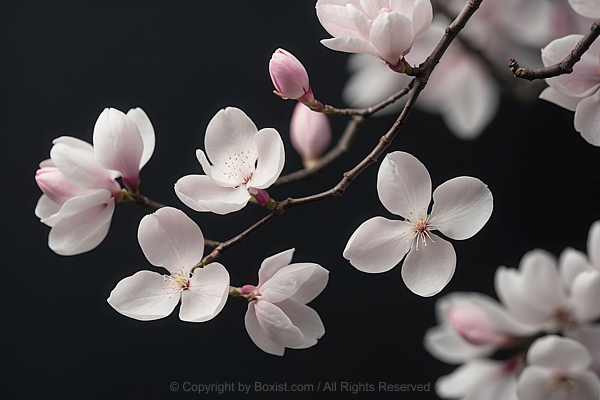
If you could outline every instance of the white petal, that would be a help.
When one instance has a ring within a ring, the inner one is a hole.
[[[196,151],[196,156],[203,169],[204,173],[215,181],[219,186],[228,187],[235,187],[240,183],[237,181],[231,181],[231,176],[227,174],[228,168],[224,167],[224,165],[218,166],[211,166],[205,154],[202,150],[198,149]]]
[[[267,258],[261,263],[261,266],[258,272],[259,279],[258,288],[267,281],[280,269],[290,264],[295,250],[296,249],[292,248],[281,252]]]
[[[438,293],[448,284],[454,273],[456,265],[456,255],[452,244],[441,238],[435,235],[431,234],[431,240],[428,240],[426,246],[421,243],[418,249],[413,248],[408,254],[402,268],[402,277],[407,287],[416,294],[425,297],[429,297]]]
[[[47,196],[43,194],[39,199],[36,205],[35,210],[35,215],[43,222],[53,215],[57,213],[60,209],[61,205],[54,202]]]
[[[150,263],[156,266],[163,267],[170,271],[177,270],[183,266],[189,274],[191,268],[202,260],[204,249],[204,237],[198,225],[180,210],[170,207],[163,207],[154,213],[147,215],[141,220],[138,230],[138,239],[143,252]]]
[[[502,303],[507,307],[513,316],[522,322],[534,324],[539,324],[547,322],[549,318],[548,310],[540,310],[531,304],[527,290],[522,283],[520,275],[515,268],[509,269],[501,265],[496,271],[495,276],[495,290]]]
[[[572,372],[563,375],[563,371],[556,371],[535,365],[530,365],[524,369],[519,378],[517,392],[519,399],[536,400],[561,399],[576,400],[597,400],[600,395],[600,381],[595,373],[588,371],[582,371]]]
[[[219,263],[211,263],[202,268],[197,268],[190,280],[190,286],[188,290],[183,291],[181,299],[182,303],[179,316],[181,320],[191,322],[202,322],[207,321],[215,317],[223,308],[227,300],[229,292],[230,277],[225,267]]]
[[[311,276],[298,290],[290,299],[294,299],[300,303],[305,304],[310,302],[322,292],[328,283],[329,271],[315,263],[315,267]]]
[[[317,312],[313,309],[292,299],[287,299],[277,304],[281,309],[290,319],[293,324],[300,329],[306,340],[301,345],[291,347],[301,349],[314,346],[317,342],[325,333],[325,328]]]
[[[255,137],[258,159],[256,168],[247,186],[259,189],[265,189],[272,185],[277,179],[281,173],[285,162],[285,155],[283,142],[279,134],[275,129],[269,128],[259,130]]]
[[[349,0],[339,1],[338,4],[326,4],[335,2],[330,1],[326,3],[322,0],[317,3],[316,11],[318,19],[327,32],[334,37],[339,37],[343,36],[359,38],[360,34],[356,30],[355,26],[347,16],[347,11],[346,4],[353,2]]]
[[[424,348],[433,356],[441,361],[451,364],[460,364],[477,357],[484,357],[491,354],[495,351],[495,344],[491,343],[486,345],[473,345],[467,342],[455,331],[448,324],[444,324],[431,328],[425,333],[424,344]]]
[[[142,154],[144,150],[144,143],[139,130],[135,123],[122,112],[113,108],[106,108],[100,115],[94,127],[93,141],[94,145],[94,153],[99,164],[103,167],[109,170],[115,170],[121,172],[123,179],[130,181],[138,181]]]
[[[569,247],[568,246],[561,254],[559,258],[559,270],[562,281],[566,288],[571,288],[574,280],[577,275],[582,272],[591,269],[591,266],[586,255],[582,252]]]
[[[165,288],[164,277],[157,273],[149,271],[140,271],[135,274],[120,281],[113,290],[107,300],[110,305],[118,312],[128,317],[143,321],[148,321],[163,318],[171,313],[179,301],[180,297],[180,293],[168,294]]]
[[[596,19],[600,18],[600,6],[597,1],[593,0],[569,0],[569,3],[576,12],[581,15],[587,18]]]
[[[588,234],[587,245],[587,250],[588,256],[594,266],[598,270],[600,270],[600,221],[596,221],[591,226]]]
[[[428,0],[417,0],[414,5],[411,18],[413,25],[414,37],[417,38],[424,34],[428,29],[432,23],[433,15],[432,3]],[[400,0],[395,2],[401,4],[406,4],[405,1]]]
[[[140,108],[132,108],[127,113],[127,117],[133,121],[137,127],[143,141],[143,151],[140,162],[139,169],[142,169],[151,157],[155,148],[155,131],[146,113]]]
[[[590,355],[586,348],[580,343],[573,339],[552,335],[548,335],[534,341],[527,353],[527,360],[528,364],[534,364],[551,369],[558,369],[564,371],[571,371],[584,370],[588,368],[592,360]]]
[[[108,191],[102,189],[90,195],[74,197],[63,204],[59,212],[51,216],[48,223],[52,228],[49,237],[49,247],[59,255],[74,255],[83,253],[91,250],[98,246],[107,235],[115,205],[114,200]]]
[[[320,42],[326,47],[332,50],[350,53],[362,53],[371,55],[376,57],[381,59],[381,57],[375,48],[372,44],[361,39],[350,37],[337,37],[333,39],[325,39]]]
[[[461,240],[469,238],[476,234],[488,221],[493,209],[493,198],[491,192],[484,183],[475,178],[462,176],[449,180],[437,187],[433,194],[434,205],[431,213],[433,217],[430,221],[441,232],[452,239]]]
[[[379,273],[388,271],[398,264],[404,257],[410,248],[412,241],[409,237],[412,233],[411,226],[403,221],[388,220],[382,217],[375,217],[366,221],[360,225],[350,238],[344,250],[343,255],[356,268],[361,271],[369,273]]]
[[[577,106],[575,113],[574,124],[575,128],[587,142],[595,146],[600,146],[600,91],[597,91],[594,95],[583,99]]]
[[[582,99],[579,97],[570,96],[563,93],[557,90],[552,87],[548,87],[543,90],[539,96],[540,99],[550,102],[557,105],[570,111],[575,111],[577,106]]]
[[[262,301],[258,300],[255,306],[256,316],[259,324],[266,336],[274,342],[282,346],[289,347],[296,347],[304,344],[305,338],[299,328],[295,326],[284,312],[277,306],[267,301]]]
[[[175,191],[180,200],[186,205],[196,211],[205,212],[210,211],[221,215],[240,210],[245,206],[251,197],[244,185],[237,188],[220,186],[210,177],[203,175],[188,175],[179,179],[175,185]]]
[[[410,18],[398,12],[381,13],[373,22],[370,33],[370,41],[380,55],[382,59],[392,65],[397,65],[401,58],[410,48],[414,40],[413,31],[413,24]]]
[[[397,151],[386,155],[379,170],[377,180],[377,188],[380,200],[387,210],[394,214],[398,215],[415,222],[420,218],[426,219],[427,211],[431,198],[431,180],[428,172],[424,165],[416,158],[408,153]]]
[[[439,396],[445,398],[456,398],[460,397],[468,400],[485,399],[489,398],[472,396],[471,395],[481,384],[488,385],[500,377],[499,371],[501,366],[499,362],[485,359],[475,359],[457,368],[450,374],[439,378],[436,383],[436,391]]]
[[[554,398],[554,392],[552,384],[553,378],[552,370],[534,365],[526,367],[522,372],[518,380],[517,393],[519,399],[536,400],[546,400]]]
[[[356,31],[360,36],[360,38],[366,41],[369,41],[369,34],[372,22],[360,9],[352,4],[348,4],[346,7],[346,14],[353,24]]]
[[[592,270],[588,271],[584,271],[577,275],[573,282],[571,289],[571,300],[575,309],[575,318],[580,323],[592,322],[600,317],[600,271]]]
[[[205,138],[205,149],[208,156],[213,165],[218,166],[224,164],[233,153],[250,152],[250,164],[254,165],[257,155],[255,142],[254,138],[258,130],[252,121],[242,110],[232,107],[228,107],[221,110],[212,118],[207,127]]]
[[[573,338],[586,347],[592,356],[593,360],[592,368],[598,373],[600,370],[600,324],[596,324],[594,325],[587,325],[581,326],[575,329],[570,329],[565,332],[566,336]]]
[[[258,321],[255,308],[257,301],[253,301],[248,304],[248,309],[245,315],[245,326],[250,337],[256,346],[267,353],[280,356],[284,356],[285,347],[278,344],[269,339],[263,330]]]
[[[261,294],[261,298],[272,303],[277,303],[286,299],[294,295],[305,282],[308,281],[317,265],[306,263],[299,263],[286,266],[278,270],[272,277],[259,287]]]

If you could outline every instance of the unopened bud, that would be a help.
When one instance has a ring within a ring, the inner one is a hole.
[[[36,171],[36,182],[43,193],[56,203],[61,205],[71,198],[77,196],[86,195],[93,192],[74,185],[69,181],[67,179],[58,168],[52,167],[44,167]]]
[[[299,103],[295,107],[290,124],[290,136],[292,144],[295,149],[300,155],[306,168],[312,167],[318,160],[330,144],[331,140],[331,128],[328,117],[324,114],[310,110]]]

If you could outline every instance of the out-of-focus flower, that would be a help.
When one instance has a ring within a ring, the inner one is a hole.
[[[489,219],[493,208],[492,194],[484,183],[473,177],[458,177],[441,184],[433,193],[434,204],[431,214],[426,213],[432,197],[430,176],[424,165],[412,155],[402,152],[394,152],[387,155],[382,163],[378,173],[377,190],[382,203],[391,213],[404,217],[405,221],[394,221],[378,216],[365,222],[356,230],[347,243],[343,255],[355,267],[363,272],[378,273],[390,270],[406,256],[402,269],[402,277],[408,288],[415,293],[422,296],[432,296],[441,291],[453,276],[456,264],[456,256],[453,246],[445,240],[435,235],[430,231],[438,230],[452,239],[459,240],[467,239],[477,233]]]
[[[381,0],[368,2],[359,0],[319,0],[316,5],[317,15],[322,25],[334,38],[322,40],[321,43],[333,50],[352,53],[362,53],[369,54],[383,60],[395,71],[404,72],[405,63],[404,56],[409,53],[415,39],[422,35],[430,26],[433,14],[430,0]]]
[[[305,167],[309,168],[315,164],[331,142],[331,128],[328,117],[324,114],[317,112],[311,110],[298,103],[294,109],[290,124],[290,136],[292,144],[295,149],[301,156]]]
[[[150,263],[168,270],[171,275],[164,275],[149,271],[141,271],[120,281],[112,291],[107,301],[116,311],[128,317],[143,321],[159,319],[168,316],[181,300],[181,306],[179,316],[181,320],[191,322],[203,322],[214,318],[223,308],[229,294],[229,275],[224,266],[218,263],[212,263],[197,269],[190,275],[193,267],[202,259],[204,248],[204,237],[199,227],[181,211],[170,207],[164,207],[152,214],[145,216],[140,223],[138,231],[138,239],[143,252]]]
[[[286,348],[302,349],[314,346],[325,333],[323,324],[317,312],[306,305],[322,292],[328,281],[328,271],[319,265],[312,263],[302,263],[290,264],[295,249],[290,249],[270,257],[264,260],[258,273],[259,277],[258,286],[246,285],[240,289],[244,295],[250,295],[248,309],[245,318],[246,329],[253,342],[262,350],[270,354],[282,356]]]
[[[593,0],[568,0],[573,9],[579,14],[585,17],[589,18],[596,19],[600,18],[600,2]]]
[[[295,99],[316,111],[322,111],[323,105],[315,99],[309,82],[309,78],[306,70],[300,61],[292,54],[285,50],[280,48],[274,52],[269,63],[269,72],[273,83],[276,89],[274,93],[284,99]]]
[[[599,69],[600,41],[596,40],[584,54],[579,62],[574,65],[572,73],[546,79],[546,81],[550,86],[540,94],[540,98],[575,112],[574,119],[574,127],[587,142],[595,146],[600,146],[600,126],[598,122],[600,118],[600,74]],[[545,66],[553,65],[565,58],[583,37],[583,35],[570,35],[553,41],[542,49],[542,59]]]
[[[595,373],[588,369],[592,360],[590,354],[583,345],[572,339],[550,335],[538,339],[532,344],[527,353],[527,361],[529,365],[522,371],[518,381],[517,392],[519,399],[536,400],[544,400],[557,398],[575,400],[597,400],[600,396],[600,381]]]
[[[264,192],[279,176],[283,168],[285,157],[283,143],[279,134],[274,128],[264,128],[259,131],[247,115],[240,109],[230,107],[218,111],[206,128],[205,145],[206,154],[201,150],[197,150],[196,155],[206,175],[190,175],[180,178],[175,185],[175,191],[180,200],[189,207],[197,211],[225,214],[239,210],[245,206],[253,195],[263,205],[267,204],[271,198]],[[210,159],[212,165],[208,162],[207,155]]]

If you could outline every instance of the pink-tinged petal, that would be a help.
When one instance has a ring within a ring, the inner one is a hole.
[[[439,360],[451,364],[460,364],[477,357],[484,357],[493,353],[496,349],[495,344],[491,343],[483,345],[475,345],[467,342],[455,331],[449,325],[443,324],[427,330],[424,340],[424,348],[433,356]]]
[[[295,326],[287,315],[277,306],[267,301],[263,301],[257,300],[255,307],[256,316],[260,326],[267,337],[277,344],[287,347],[296,347],[304,344],[305,338],[299,328]]]
[[[378,58],[382,58],[378,52],[372,44],[361,39],[342,36],[344,37],[337,37],[333,39],[325,39],[320,42],[326,47],[332,50],[350,53],[360,53],[369,54]]]
[[[440,292],[448,284],[454,273],[456,265],[456,255],[452,244],[441,238],[435,235],[431,234],[431,240],[427,240],[427,246],[420,243],[418,249],[412,248],[408,254],[402,268],[402,277],[407,287],[415,294],[425,297],[430,297]]]
[[[593,0],[568,0],[572,8],[579,14],[587,18],[596,19],[600,19],[600,5],[597,1]]]
[[[49,247],[59,255],[76,255],[92,250],[100,244],[108,232],[115,204],[114,200],[108,191],[102,189],[90,195],[74,197],[63,204],[59,212],[51,216],[47,223],[52,229],[49,235]]]
[[[390,9],[390,4],[389,0],[361,0],[354,3],[359,3],[361,8],[364,9],[365,14],[369,16],[372,20],[373,19],[378,16],[383,8]],[[398,10],[393,10],[396,11]]]
[[[182,292],[181,300],[182,302],[179,316],[181,320],[191,322],[202,322],[207,321],[215,317],[223,308],[228,298],[230,278],[228,273],[225,267],[219,263],[212,263],[202,268],[197,268],[190,280],[190,285],[189,289]]]
[[[175,185],[175,190],[176,194],[183,203],[196,211],[205,212],[213,212],[222,215],[242,209],[247,203],[251,197],[244,185],[237,188],[219,186],[211,177],[203,175],[188,175],[179,179]]]
[[[595,146],[600,146],[600,89],[592,96],[583,99],[577,106],[575,113],[574,124],[575,128],[587,142]]]
[[[600,270],[600,221],[596,221],[591,226],[588,234],[587,243],[587,250],[588,256],[594,267],[598,270]]]
[[[100,165],[95,159],[93,148],[90,144],[74,138],[66,137],[61,137],[53,140],[53,146],[50,153],[53,161],[56,166],[65,176],[69,181],[79,187],[91,190],[102,189],[106,189],[115,194],[120,191],[120,186],[115,182],[111,173]]]
[[[582,252],[569,247],[568,246],[561,254],[559,258],[559,272],[563,283],[567,289],[571,288],[573,282],[578,274],[591,269],[591,266],[586,255]]]
[[[256,313],[256,306],[257,302],[253,301],[248,304],[248,309],[245,316],[245,325],[248,333],[251,339],[255,344],[259,348],[267,353],[274,355],[282,356],[284,355],[285,347],[278,344],[269,339],[263,330],[258,321]]]
[[[380,55],[380,57],[391,65],[397,65],[404,54],[406,54],[412,45],[414,39],[412,22],[410,18],[398,12],[381,13],[373,22],[370,33],[370,41]]]
[[[316,10],[317,16],[321,24],[330,35],[334,37],[347,37],[360,38],[360,34],[356,30],[356,28],[350,19],[348,19],[346,5],[349,3],[357,3],[347,0],[335,2],[324,2],[320,0],[316,6]]]
[[[414,4],[414,6],[411,17],[413,25],[414,37],[415,39],[419,37],[425,33],[431,25],[433,17],[433,12],[432,5],[430,0],[417,0]],[[404,1],[400,0],[392,0],[391,3],[405,3]]]
[[[463,176],[451,179],[438,186],[433,194],[434,203],[430,223],[438,230],[452,239],[461,240],[469,238],[476,234],[488,221],[493,209],[493,197],[491,192],[485,184],[476,178]]]
[[[380,199],[385,208],[392,213],[398,215],[415,222],[420,218],[426,219],[429,204],[431,200],[431,180],[428,172],[425,166],[416,158],[408,153],[396,151],[392,153],[387,154],[382,162],[378,173],[377,184],[377,188]]]
[[[261,298],[272,303],[277,303],[286,299],[294,295],[305,282],[308,281],[317,265],[309,263],[299,263],[286,266],[280,269],[269,279],[259,287],[261,294]]]
[[[590,365],[592,361],[591,355],[583,345],[575,340],[570,338],[561,337],[554,335],[548,335],[534,341],[527,353],[527,360],[528,364],[533,364],[552,369],[557,369],[563,371],[578,371],[586,370]]]
[[[277,49],[273,54],[269,64],[269,72],[273,83],[278,92],[286,98],[297,99],[305,95],[310,90],[309,79],[307,72],[303,65],[294,55],[283,49]]]
[[[315,267],[311,276],[298,290],[290,299],[294,299],[300,303],[305,304],[310,302],[322,292],[328,283],[329,271],[315,263]]]
[[[571,300],[574,306],[575,319],[580,323],[586,323],[596,321],[600,316],[600,271],[591,270],[589,271],[584,271],[577,275],[573,282],[571,289]]]
[[[372,21],[361,10],[352,4],[348,4],[346,7],[347,16],[353,24],[356,31],[360,36],[360,38],[368,42]]]
[[[141,136],[143,143],[143,150],[140,162],[139,169],[140,170],[144,167],[153,154],[155,147],[155,131],[146,113],[140,108],[132,108],[127,113],[127,117],[133,121],[137,127]]]
[[[209,159],[215,167],[221,169],[234,153],[248,152],[249,156],[249,164],[254,165],[257,156],[255,140],[255,136],[258,130],[252,121],[242,110],[232,107],[227,107],[218,111],[208,124],[205,137],[205,150]]]
[[[293,248],[281,252],[267,258],[261,263],[261,266],[258,272],[259,281],[258,286],[259,287],[267,281],[278,271],[282,268],[286,266],[290,265],[295,249]]]
[[[180,297],[180,293],[168,293],[165,287],[164,277],[156,272],[146,271],[140,271],[135,274],[120,281],[112,291],[107,301],[118,312],[128,317],[143,321],[148,321],[163,318],[171,314],[179,301]]]
[[[305,338],[305,340],[301,345],[288,347],[302,349],[314,346],[317,342],[325,333],[325,328],[317,312],[312,308],[292,299],[287,299],[277,304],[280,308],[290,319],[293,324],[301,331]]]
[[[285,155],[283,142],[279,134],[275,129],[269,128],[263,128],[256,134],[255,139],[258,158],[256,169],[247,185],[257,189],[265,189],[272,185],[277,179],[281,173],[285,162]]]
[[[579,97],[577,97],[566,95],[552,87],[548,87],[543,90],[539,96],[540,99],[550,102],[557,105],[570,111],[575,111],[577,106],[582,99]]]
[[[170,271],[177,270],[181,267],[186,268],[187,272],[202,259],[204,248],[204,237],[198,225],[180,210],[170,207],[164,207],[151,214],[147,215],[141,220],[138,230],[138,240],[144,254],[150,263],[156,266],[165,268]]]
[[[92,193],[92,191],[75,186],[69,181],[66,178],[58,168],[47,167],[36,170],[36,182],[41,190],[45,194],[56,203],[61,205],[69,199],[73,197],[90,194]]]
[[[290,123],[290,137],[293,147],[300,155],[304,161],[319,159],[331,142],[331,127],[327,115],[322,113],[313,111],[298,101],[294,109]]]
[[[411,226],[403,221],[388,220],[382,217],[374,217],[360,225],[350,238],[344,250],[343,255],[354,267],[363,272],[372,273],[378,273],[385,272],[391,269],[399,263],[410,249],[412,241],[409,237],[412,233]]]
[[[34,211],[36,216],[40,218],[41,222],[46,223],[44,221],[49,219],[52,215],[56,214],[60,210],[61,206],[53,201],[46,195],[42,195],[39,199],[37,203]]]
[[[139,183],[139,173],[142,155],[144,150],[144,143],[139,130],[135,123],[122,112],[113,108],[106,108],[100,115],[94,127],[93,139],[94,147],[94,153],[99,164],[106,169],[119,171],[122,175],[125,185],[135,192]]]

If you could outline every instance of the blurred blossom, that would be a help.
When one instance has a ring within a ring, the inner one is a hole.
[[[299,103],[295,106],[290,123],[290,136],[293,147],[301,156],[305,167],[309,168],[315,164],[330,144],[331,140],[331,128],[328,117],[324,114],[313,111]]]

